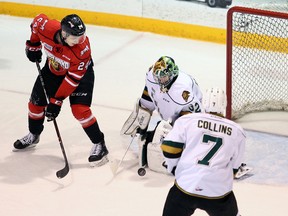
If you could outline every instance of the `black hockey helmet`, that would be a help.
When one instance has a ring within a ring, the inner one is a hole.
[[[75,14],[70,14],[63,18],[61,22],[61,28],[63,32],[64,30],[67,34],[75,36],[80,36],[85,34],[86,29],[85,25],[79,16]]]

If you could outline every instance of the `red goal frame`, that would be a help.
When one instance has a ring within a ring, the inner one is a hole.
[[[232,25],[233,13],[237,12],[240,13],[246,13],[256,15],[273,17],[275,18],[288,19],[288,12],[287,14],[282,12],[269,11],[258,9],[237,6],[230,8],[227,13],[227,22],[226,43],[226,88],[227,100],[226,117],[231,120],[232,114],[232,62],[232,51],[233,43],[232,39],[233,33]]]

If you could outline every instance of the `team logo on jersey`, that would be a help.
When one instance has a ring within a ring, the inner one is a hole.
[[[49,60],[50,66],[52,66],[55,71],[60,71],[64,69],[68,70],[70,66],[70,63],[53,55],[53,54],[48,52],[46,53]]]
[[[187,102],[190,95],[190,92],[188,91],[183,91],[182,96],[183,99]]]
[[[52,58],[49,58],[50,65],[52,66],[54,70],[59,71],[60,71],[60,64]]]

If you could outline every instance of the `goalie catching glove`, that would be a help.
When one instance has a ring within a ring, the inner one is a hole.
[[[124,124],[120,132],[121,135],[125,134],[126,135],[131,135],[136,134],[138,128],[142,129],[140,130],[144,130],[147,128],[151,118],[152,113],[149,110],[142,107],[141,107],[139,99],[136,102],[134,109]]]

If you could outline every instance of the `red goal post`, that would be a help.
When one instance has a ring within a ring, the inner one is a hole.
[[[288,110],[288,14],[279,12],[270,11],[241,7],[233,7],[228,10],[227,17],[227,59],[226,84],[227,102],[226,117],[230,119],[238,119],[247,113],[272,110]]]

